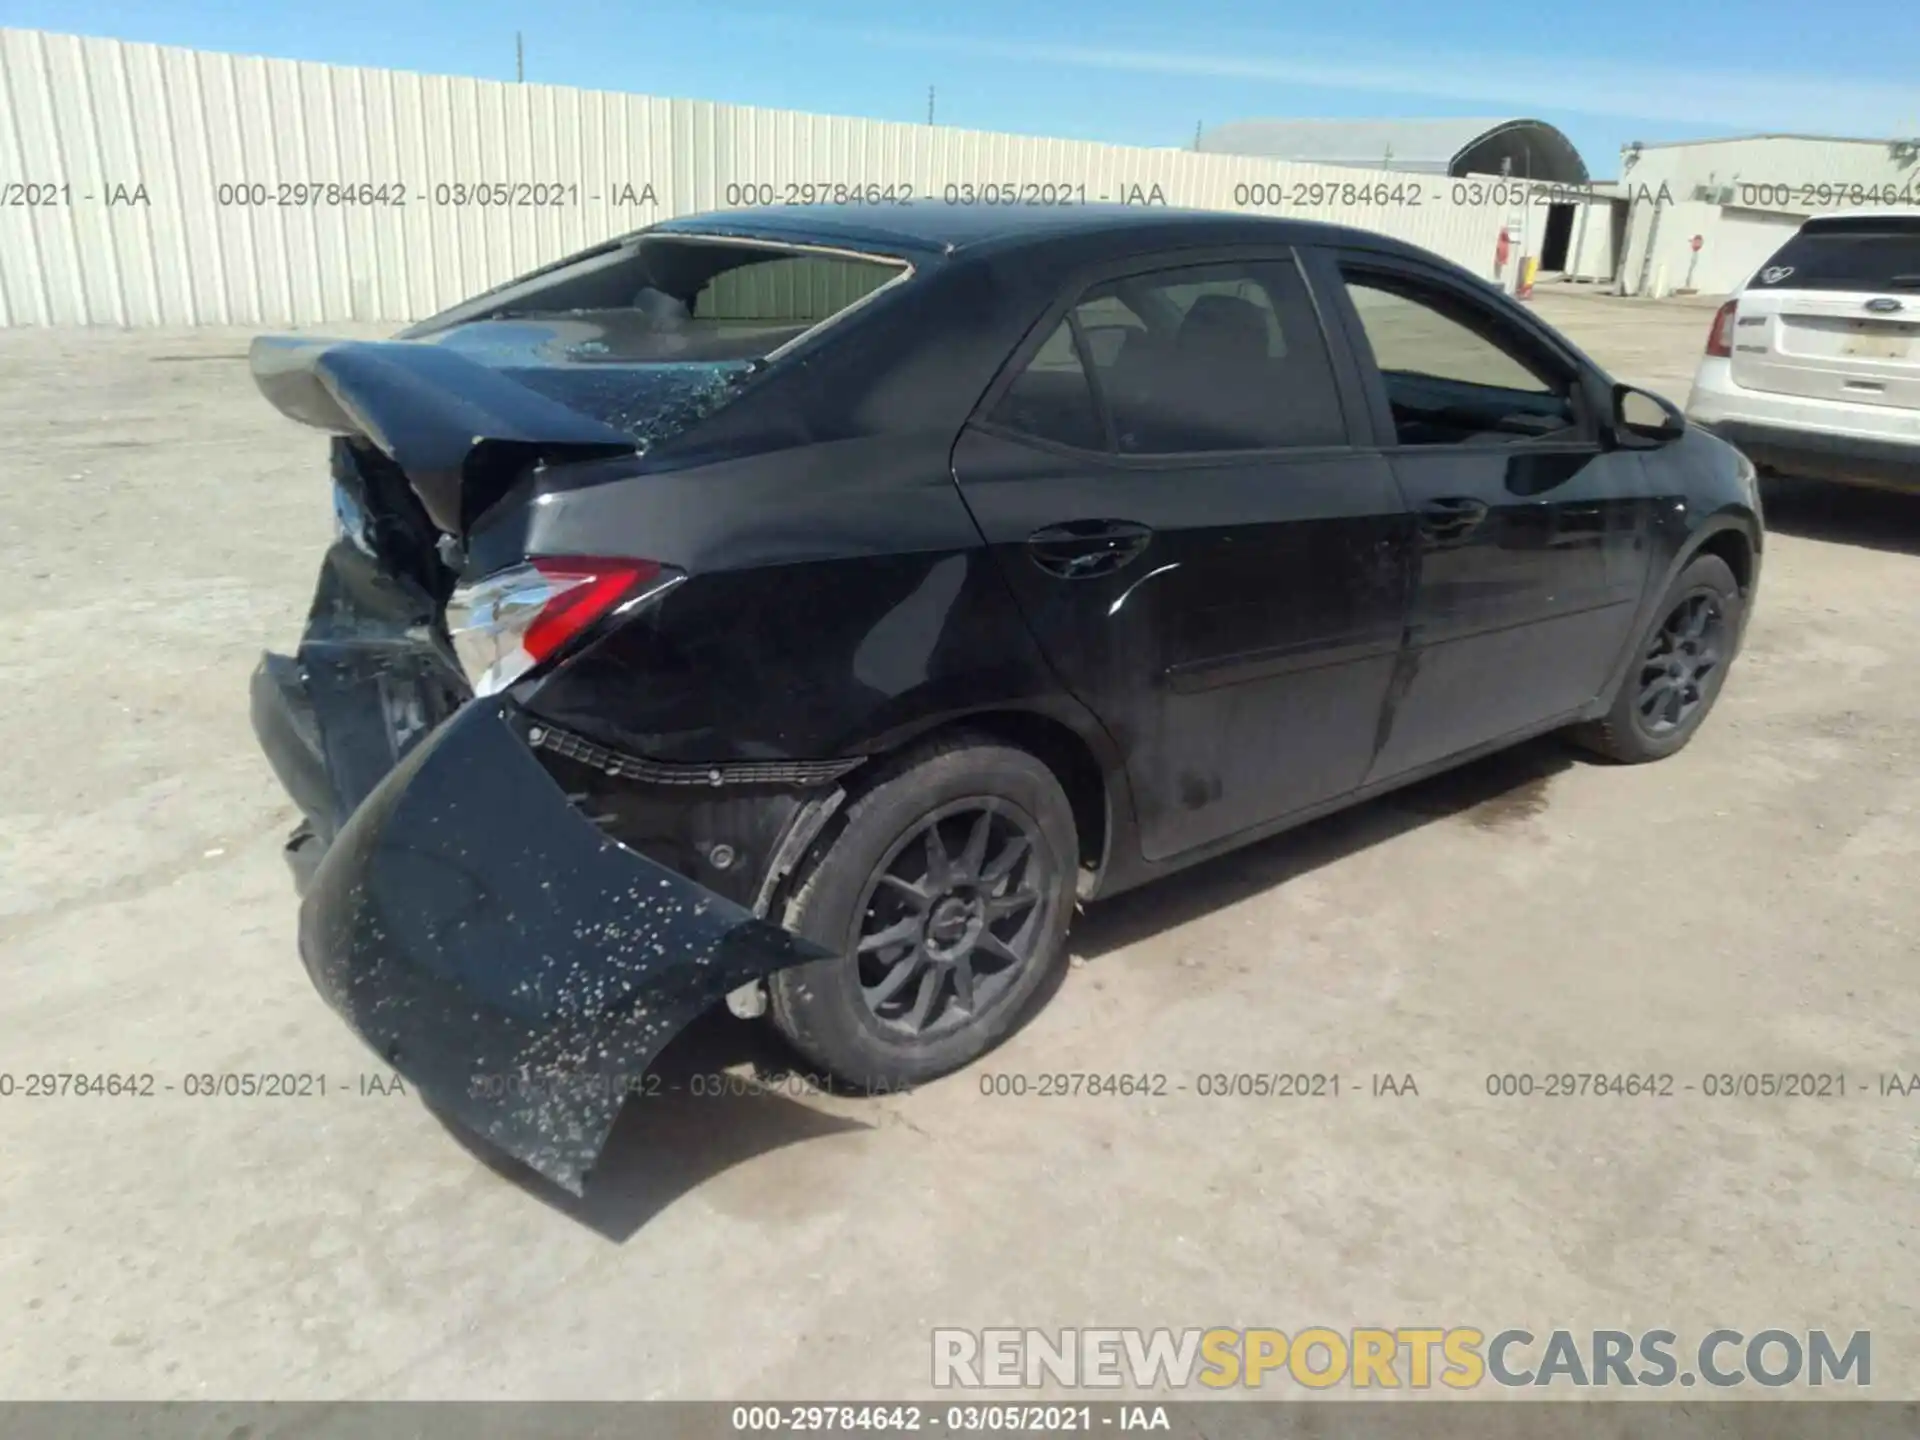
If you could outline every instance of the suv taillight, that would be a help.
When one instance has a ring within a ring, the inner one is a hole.
[[[1728,358],[1732,355],[1733,336],[1738,300],[1726,301],[1716,312],[1708,337],[1705,354],[1711,357]]]
[[[652,561],[593,557],[540,557],[455,589],[446,606],[446,624],[457,656],[477,695],[495,693],[556,655],[604,616],[656,596],[685,577]]]

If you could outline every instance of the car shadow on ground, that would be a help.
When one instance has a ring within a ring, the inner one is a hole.
[[[1070,943],[1073,956],[1089,961],[1304,875],[1431,822],[1457,816],[1480,828],[1499,830],[1523,825],[1549,807],[1552,778],[1574,765],[1587,762],[1563,739],[1548,735],[1299,827],[1094,905],[1077,919]]]
[[[628,1098],[581,1197],[572,1195],[447,1118],[439,1117],[456,1141],[490,1169],[539,1200],[618,1244],[625,1241],[669,1204],[731,1167],[785,1146],[833,1134],[873,1129],[877,1124],[820,1110],[800,1099],[811,1084],[797,1073],[797,1061],[768,1024],[740,1020],[720,1005],[697,1019],[673,1040],[648,1071],[644,1093]]]
[[[819,1077],[800,1075],[799,1062],[768,1023],[740,1020],[718,1006],[678,1035],[648,1072],[648,1093],[627,1101],[582,1197],[575,1197],[442,1116],[453,1137],[482,1163],[538,1200],[619,1244],[668,1205],[723,1171],[765,1153],[819,1137],[875,1128],[880,1123],[818,1109],[806,1099]],[[1457,817],[1484,829],[1523,825],[1549,807],[1551,780],[1581,759],[1564,741],[1547,736],[1223,856],[1097,905],[1077,917],[1069,945],[1074,956],[1090,961],[1436,820]],[[1062,965],[1026,1011],[1025,1020],[1039,1013],[1066,976]]]
[[[1868,489],[1800,479],[1768,477],[1763,481],[1762,501],[1767,529],[1800,537],[1912,555],[1920,554],[1920,490],[1910,493]]]

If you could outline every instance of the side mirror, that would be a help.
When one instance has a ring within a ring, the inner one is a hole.
[[[1617,383],[1612,389],[1612,425],[1617,443],[1626,448],[1654,448],[1679,438],[1686,430],[1686,420],[1681,410],[1663,397],[1649,391]]]

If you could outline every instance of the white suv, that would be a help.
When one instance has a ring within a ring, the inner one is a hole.
[[[1811,217],[1716,315],[1686,408],[1688,418],[1742,449],[1760,471],[1874,486],[1920,490],[1920,209],[1862,211]]]

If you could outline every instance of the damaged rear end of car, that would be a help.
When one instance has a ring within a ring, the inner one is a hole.
[[[306,628],[293,655],[265,654],[251,682],[252,724],[274,771],[304,817],[288,848],[303,890],[299,949],[314,986],[363,1039],[442,1112],[561,1186],[580,1193],[628,1092],[676,1032],[730,991],[825,953],[762,917],[764,883],[830,811],[841,762],[691,764],[651,760],[541,710],[542,687],[613,634],[639,628],[703,561],[699,525],[609,522],[608,493],[687,469],[738,440],[708,433],[771,375],[806,365],[828,331],[913,273],[906,260],[734,237],[643,232],[512,283],[382,343],[262,337],[250,355],[256,385],[287,416],[330,434],[336,538],[324,556]],[[734,868],[720,835],[750,837],[757,864]],[[707,806],[654,803],[694,787],[712,792]]]

